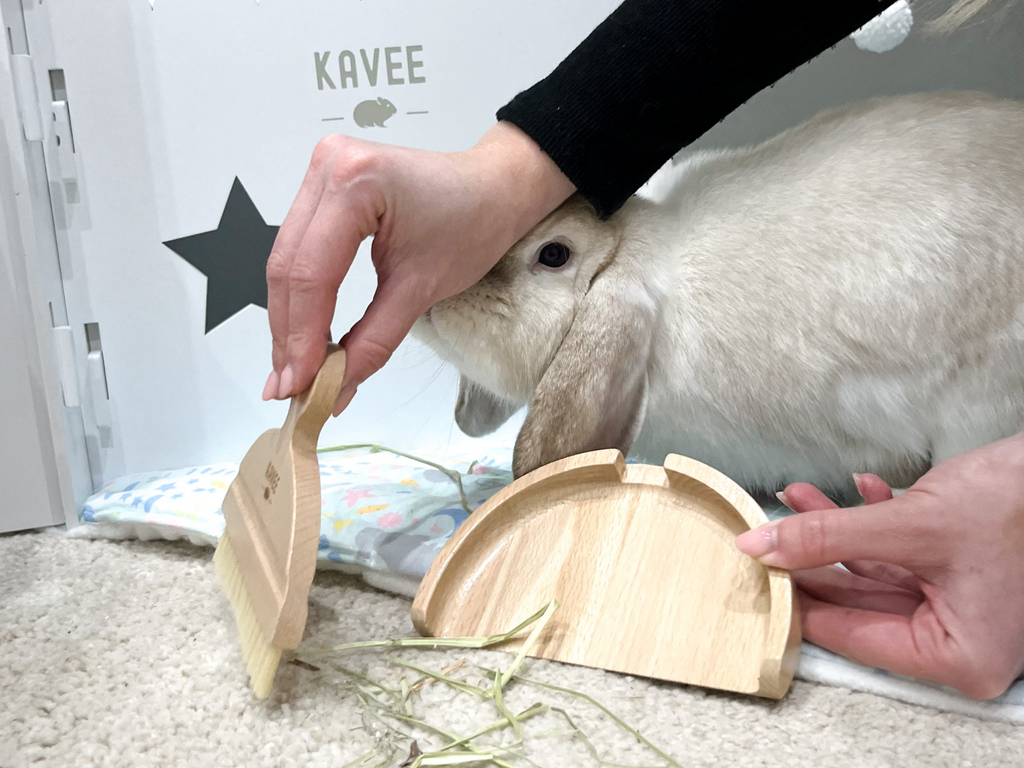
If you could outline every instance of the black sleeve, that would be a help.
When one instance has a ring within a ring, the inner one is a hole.
[[[894,0],[626,0],[547,77],[498,110],[497,119],[512,122],[533,138],[604,218],[610,215],[677,151],[700,136],[754,94],[838,42],[884,10]]]

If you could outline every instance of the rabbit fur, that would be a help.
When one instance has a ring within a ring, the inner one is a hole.
[[[486,276],[468,290],[435,304],[415,325],[413,334],[456,365],[462,374],[455,419],[463,431],[476,437],[493,431],[524,405],[530,406],[515,445],[513,468],[516,477],[566,455],[613,447],[654,463],[675,452],[710,464],[753,492],[775,490],[802,480],[842,495],[850,490],[852,472],[875,472],[896,486],[907,486],[934,463],[1024,429],[1024,105],[971,92],[878,99],[830,110],[759,145],[742,149],[698,152],[677,164],[669,163],[614,215],[603,222],[577,194],[512,247]],[[555,240],[570,247],[566,265],[552,269],[537,262],[541,247]]]

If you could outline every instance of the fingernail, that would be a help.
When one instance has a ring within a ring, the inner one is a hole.
[[[340,415],[350,403],[357,391],[357,386],[351,384],[343,387],[337,399],[333,414],[336,417]]]
[[[292,389],[294,385],[294,372],[290,364],[284,368],[280,378],[278,393],[278,398],[283,398],[292,396]]]
[[[864,492],[862,488],[862,479],[863,475],[858,473],[853,473],[852,475],[854,482],[859,494],[864,498]]]
[[[268,401],[275,398],[277,395],[279,387],[279,377],[276,371],[272,371],[269,375],[262,394],[263,401]]]
[[[778,546],[777,522],[771,522],[746,532],[736,538],[735,543],[738,549],[745,554],[754,558],[760,558],[776,550]]]
[[[792,508],[784,491],[780,491],[775,494],[777,498],[785,507],[792,509]]]

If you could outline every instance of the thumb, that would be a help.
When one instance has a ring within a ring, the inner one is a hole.
[[[376,294],[362,317],[342,339],[341,344],[346,350],[346,368],[344,384],[335,409],[335,416],[345,408],[353,397],[358,386],[384,366],[407,335],[416,321],[430,305],[429,300],[406,281],[394,278],[379,285]]]
[[[933,520],[935,516],[927,514],[915,496],[904,496],[866,506],[847,509],[825,509],[805,512],[760,526],[737,537],[736,546],[743,552],[755,558],[764,565],[792,570],[815,568],[853,560],[867,560],[900,565],[911,570],[939,565],[947,560],[943,538]]]

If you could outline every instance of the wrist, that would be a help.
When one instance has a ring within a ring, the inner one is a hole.
[[[474,160],[481,172],[481,180],[494,201],[509,219],[514,230],[512,239],[516,241],[575,192],[575,186],[532,138],[514,124],[506,121],[498,121],[467,153]]]

